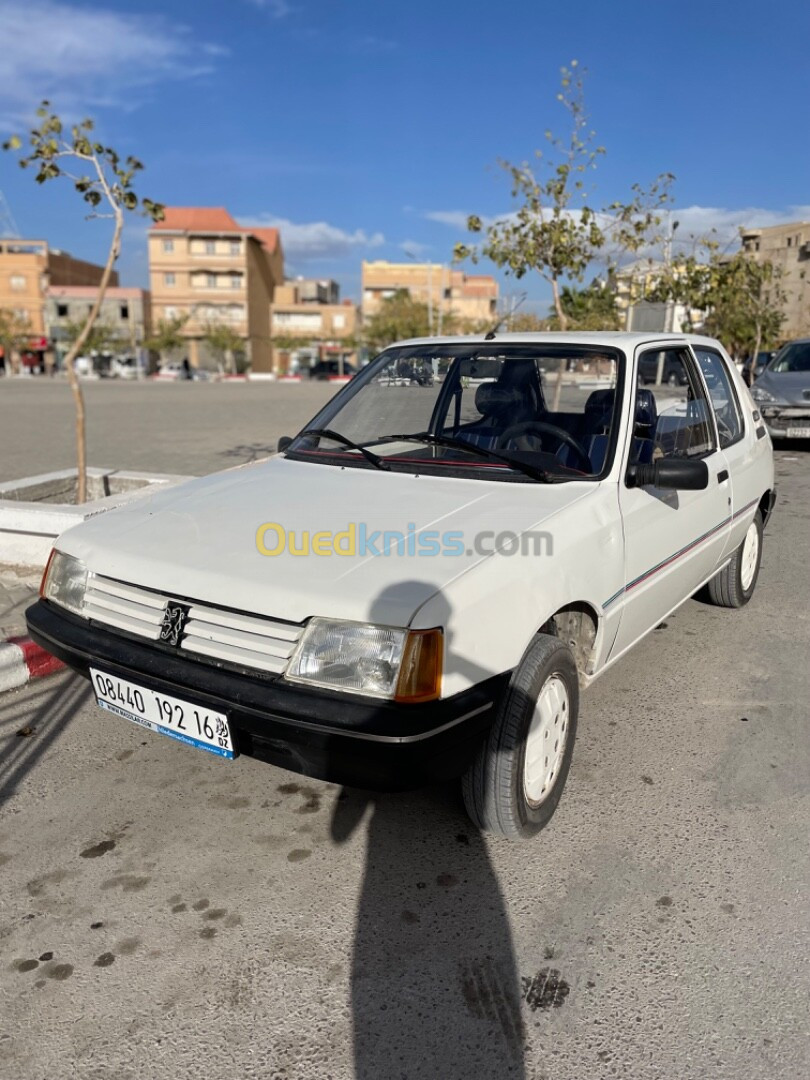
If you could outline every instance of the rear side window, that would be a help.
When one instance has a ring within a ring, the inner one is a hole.
[[[701,346],[694,349],[709,392],[717,423],[720,447],[725,449],[740,440],[743,435],[743,425],[739,401],[725,363],[719,353],[715,350]]]

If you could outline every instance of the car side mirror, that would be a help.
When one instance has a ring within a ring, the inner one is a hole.
[[[709,475],[706,463],[703,459],[674,457],[663,457],[650,464],[638,464],[630,467],[628,474],[629,486],[639,487],[650,486],[660,488],[682,490],[705,490],[708,486]]]
[[[278,441],[277,447],[277,451],[280,453],[284,452],[291,444],[293,442],[293,438],[289,436],[281,436]]]

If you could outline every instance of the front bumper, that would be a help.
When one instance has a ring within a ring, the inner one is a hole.
[[[810,439],[810,409],[793,406],[776,406],[760,405],[759,408],[771,439],[789,438],[788,431],[792,431],[792,437],[796,437],[796,432],[802,432],[798,437]]]
[[[495,676],[452,698],[420,705],[404,705],[318,691],[238,673],[157,649],[78,618],[41,599],[26,611],[29,632],[36,642],[88,679],[90,665],[156,690],[177,695],[228,715],[237,751],[299,773],[341,784],[377,790],[401,790],[457,776],[467,768],[493,719],[499,698],[508,683],[509,673]]]

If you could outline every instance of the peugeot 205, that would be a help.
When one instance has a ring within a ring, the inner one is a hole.
[[[698,336],[601,333],[435,338],[397,343],[381,353],[270,459],[198,479],[89,520],[59,537],[43,577],[40,600],[27,612],[32,637],[88,678],[102,709],[227,759],[244,753],[314,778],[374,789],[400,789],[460,776],[466,808],[477,827],[511,837],[530,837],[548,822],[560,801],[574,747],[580,693],[698,589],[717,605],[740,609],[755,592],[765,526],[775,500],[772,447],[757,407],[725,351],[716,341]],[[415,366],[434,375],[420,382],[398,377]],[[646,386],[651,362],[669,378]]]

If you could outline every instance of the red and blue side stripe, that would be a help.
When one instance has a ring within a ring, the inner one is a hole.
[[[603,603],[603,609],[607,609],[615,601],[675,562],[750,510],[754,506],[758,505],[759,500],[755,499],[688,544],[626,584]]]

